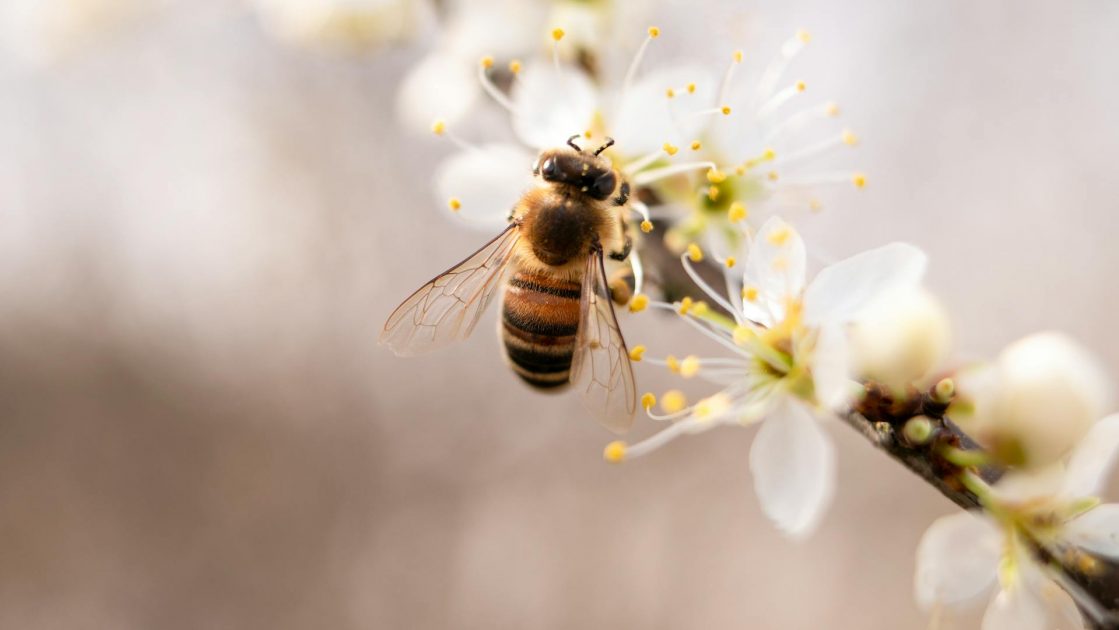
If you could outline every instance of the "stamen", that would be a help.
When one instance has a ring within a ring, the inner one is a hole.
[[[719,114],[725,116],[729,116],[732,110],[729,106],[722,106],[708,109],[700,110],[688,114],[688,118],[696,118],[707,117]]]
[[[509,71],[514,75],[518,75],[522,69],[522,61],[515,59],[509,63]]]
[[[673,414],[677,413],[683,410],[687,407],[686,398],[684,394],[678,390],[669,390],[663,395],[660,403],[661,407],[666,413]]]
[[[652,232],[653,226],[649,212],[648,206],[642,202],[636,201],[630,202],[630,207],[640,214],[643,219],[640,225],[640,229],[645,233]]]
[[[788,186],[805,187],[848,183],[853,185],[857,188],[861,188],[865,187],[867,183],[867,176],[859,171],[854,173],[828,173],[792,178],[788,178],[784,181],[784,185]]]
[[[703,423],[705,421],[694,418],[677,422],[633,446],[627,448],[627,456],[632,457],[641,457],[663,446],[678,437],[688,432],[695,427]]]
[[[757,96],[759,100],[766,98],[771,94],[777,83],[792,60],[810,39],[810,35],[802,38],[802,34],[807,35],[806,31],[799,31],[794,36],[785,42],[781,48],[779,55],[770,62],[758,83]]]
[[[642,359],[647,348],[643,345],[637,345],[630,351],[629,356],[630,360],[634,362],[640,362]]]
[[[703,259],[703,253],[701,248],[694,242],[688,245],[687,248],[686,255],[689,260],[693,262],[701,262]]]
[[[629,261],[634,279],[634,287],[633,291],[635,295],[640,295],[643,288],[643,265],[637,252],[637,247],[630,252]],[[637,312],[632,310],[633,301],[631,299],[631,312]],[[643,221],[643,225],[648,222],[651,227],[650,221]]]
[[[687,274],[698,287],[702,290],[717,304],[735,317],[736,323],[742,324],[742,316],[740,310],[731,305],[728,301],[707,283],[694,269],[690,263],[695,259],[690,257],[689,252],[681,255],[681,262]]]
[[[457,212],[461,209],[462,205],[460,200],[456,197],[451,197],[448,203],[449,207],[453,212]]]
[[[766,101],[758,110],[756,117],[757,120],[764,119],[773,113],[797,94],[802,93],[806,90],[806,85],[802,80],[796,83],[788,86],[775,94]]]
[[[631,313],[637,313],[643,311],[649,305],[649,300],[647,296],[639,292],[635,286],[635,295],[631,298],[628,309]],[[635,283],[636,285],[636,272],[635,270]]]
[[[466,141],[450,131],[447,126],[445,121],[441,119],[437,119],[433,123],[431,127],[433,133],[438,136],[445,137],[461,149],[470,151],[481,152],[481,148]]]
[[[552,32],[553,45],[552,48],[552,56],[555,69],[558,75],[560,71],[560,65],[558,48],[558,44],[563,38],[565,34],[564,30],[561,28],[555,28]]]
[[[608,444],[604,450],[603,456],[606,461],[610,463],[620,463],[625,459],[627,448],[625,441],[613,441]]]
[[[730,85],[736,68],[743,60],[743,51],[737,50],[733,53],[732,60],[724,74],[718,95],[718,102],[724,103],[728,101]]]
[[[804,148],[787,155],[784,155],[781,160],[776,161],[775,165],[783,166],[817,156],[843,144],[847,144],[852,147],[857,140],[851,132],[845,131],[844,133],[830,138],[813,145]],[[847,142],[848,138],[847,134],[850,134],[851,142]]]
[[[783,121],[777,123],[765,137],[765,142],[770,143],[776,138],[785,133],[797,131],[817,120],[835,117],[839,115],[839,107],[833,101],[822,105],[809,108],[793,114]]]
[[[513,103],[493,83],[490,79],[488,71],[493,67],[494,61],[492,57],[487,56],[482,58],[478,71],[478,78],[485,92],[499,104],[513,115],[517,115],[517,110]]]
[[[667,178],[678,174],[703,168],[706,169],[718,169],[717,165],[713,162],[707,161],[701,162],[692,162],[668,166],[650,170],[637,174],[634,178],[634,184],[637,186],[645,186],[661,179]]]
[[[689,355],[680,363],[680,373],[683,378],[689,379],[695,376],[700,371],[700,361],[698,357],[694,355]]]
[[[627,175],[631,175],[645,168],[658,160],[666,153],[671,156],[678,149],[667,143],[662,148],[650,152],[645,155],[626,164],[623,170]]]
[[[717,184],[721,183],[726,180],[727,175],[723,172],[716,169],[707,170],[706,177],[709,182],[713,184]]]
[[[702,143],[698,140],[694,140],[690,145],[690,149],[693,151],[697,151],[701,149],[702,147]]]
[[[647,32],[647,36],[638,49],[628,68],[622,85],[621,98],[624,100],[632,83],[635,76],[636,72],[651,41],[660,36],[660,29],[654,26],[650,26]]]
[[[732,223],[737,223],[747,218],[748,212],[745,204],[739,201],[735,201],[730,206],[728,210],[728,220]]]

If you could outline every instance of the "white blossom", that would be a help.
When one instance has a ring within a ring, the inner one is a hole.
[[[901,388],[928,375],[947,355],[950,339],[949,321],[946,311],[936,298],[926,289],[901,291],[895,295],[888,295],[877,301],[852,329],[852,354],[857,370],[860,375],[891,387]]]

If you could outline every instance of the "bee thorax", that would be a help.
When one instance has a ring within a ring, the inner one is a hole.
[[[560,266],[586,253],[595,233],[596,222],[591,210],[585,206],[570,199],[566,199],[561,202],[541,206],[534,212],[529,225],[529,239],[534,254],[543,263],[554,266]]]

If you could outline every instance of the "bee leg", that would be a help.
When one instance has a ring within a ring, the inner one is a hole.
[[[619,306],[623,306],[627,305],[633,296],[633,289],[632,284],[633,278],[632,273],[628,267],[617,269],[612,275],[608,282],[611,298],[614,303]]]
[[[633,243],[632,237],[630,236],[628,223],[623,218],[619,217],[619,229],[624,239],[623,249],[619,252],[610,252],[609,255],[612,260],[623,261],[627,259],[632,249]]]

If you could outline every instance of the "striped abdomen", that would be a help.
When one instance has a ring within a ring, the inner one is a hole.
[[[580,284],[574,281],[558,279],[526,271],[515,271],[508,280],[503,302],[502,325],[502,338],[508,360],[513,370],[527,383],[538,388],[555,388],[567,385],[580,315]]]

